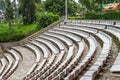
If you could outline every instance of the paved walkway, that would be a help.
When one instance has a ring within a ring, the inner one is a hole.
[[[34,64],[35,60],[35,56],[32,51],[29,50],[25,48],[21,47],[17,46],[19,47],[15,47],[18,48],[18,49],[21,53],[23,56],[23,60],[21,60],[18,67],[14,73],[10,76],[8,80],[21,80],[26,74],[30,69],[33,64]]]

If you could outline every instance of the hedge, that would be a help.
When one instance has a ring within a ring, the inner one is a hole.
[[[23,25],[20,27],[17,26],[19,25],[14,26],[12,30],[7,29],[8,27],[9,26],[5,26],[6,28],[6,29],[5,31],[3,27],[1,27],[0,28],[0,42],[9,42],[18,41],[34,33],[35,31],[36,33],[36,22],[35,24],[27,25]],[[3,31],[2,29],[3,28]]]
[[[100,13],[92,12],[88,12],[85,14],[85,18],[88,19],[97,19],[110,20],[120,20],[120,11],[110,11],[108,12]]]

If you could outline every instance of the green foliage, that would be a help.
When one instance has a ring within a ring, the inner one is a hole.
[[[30,1],[26,0],[19,0],[19,5],[20,5],[19,9],[19,13],[23,16],[23,23],[26,24],[30,24],[34,22],[35,20],[35,8],[36,10],[35,4],[35,0],[28,0]]]
[[[65,0],[46,0],[45,3],[45,8],[47,12],[51,12],[55,14],[57,14],[61,16],[65,15]],[[67,0],[68,2],[67,1],[68,5],[67,3],[68,11],[68,15],[75,15],[75,13],[79,11],[79,7],[78,3],[77,3],[73,0]]]
[[[100,13],[92,12],[88,12],[85,14],[85,18],[88,19],[98,19],[111,20],[120,20],[120,11],[108,11],[110,12]]]
[[[102,8],[102,3],[107,4],[108,3],[119,2],[119,0],[79,0],[80,4],[84,5],[87,9],[89,11],[94,11],[99,12],[97,11],[101,12]]]
[[[64,15],[65,11],[65,1],[63,0],[46,0],[44,4],[45,6],[45,8],[47,12],[51,12],[55,14],[62,15]]]
[[[24,37],[25,37],[22,32],[12,31],[7,31],[9,32],[1,33],[0,36],[0,42],[5,42],[10,41],[10,42],[15,40],[15,41],[20,39]]]
[[[1,25],[3,26],[0,26],[0,42],[8,42],[17,41],[26,37],[30,35],[35,32],[36,32],[36,24],[27,25],[23,25],[20,27],[17,26],[19,25],[14,25],[13,30],[8,30],[8,25],[4,24],[0,24]]]
[[[37,29],[39,30],[42,26],[42,28],[46,27],[52,23],[58,20],[59,20],[59,16],[51,13],[48,13],[46,14],[41,13],[37,16],[39,16]],[[40,15],[41,14],[43,15]]]
[[[79,7],[80,5],[73,0],[68,0],[68,5],[67,3],[68,7],[68,15],[72,16],[76,15],[77,11],[78,13],[80,8]]]
[[[14,16],[13,12],[13,8],[11,3],[10,0],[7,0],[7,7],[5,13],[5,18],[7,22],[8,24],[9,22],[9,30],[12,29],[12,25],[11,24],[14,18],[13,16]]]
[[[108,19],[116,20],[120,20],[120,11],[114,11],[116,12],[113,11],[109,11],[111,12],[107,12],[103,15],[104,17],[104,19],[110,20]]]
[[[36,10],[34,11],[39,12],[44,12],[45,10],[45,9],[44,5],[36,2],[35,4],[36,8]]]
[[[5,15],[6,20],[10,21],[10,20],[14,19],[13,14],[14,16],[13,12],[13,8],[11,3],[10,0],[7,0],[7,7],[5,13],[6,17]]]
[[[36,21],[38,22],[41,18],[41,17],[45,15],[43,12],[36,12]]]
[[[0,0],[0,10],[5,10],[6,6],[5,8],[5,1],[4,0]]]
[[[88,19],[103,19],[102,14],[100,13],[92,12],[88,12],[85,14],[85,18]]]

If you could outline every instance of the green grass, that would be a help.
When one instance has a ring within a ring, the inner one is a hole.
[[[36,23],[28,25],[12,25],[12,29],[10,31],[9,28],[8,24],[1,24],[0,22],[0,42],[11,42],[20,40],[32,34],[38,30],[36,30],[37,24]]]
[[[12,30],[21,31],[25,32],[28,31],[35,29],[37,25],[35,22],[34,24],[26,25],[12,25]],[[9,31],[9,29],[8,24],[0,24],[0,33],[4,32]]]

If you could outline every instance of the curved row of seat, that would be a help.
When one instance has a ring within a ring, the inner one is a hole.
[[[113,27],[114,21],[106,21],[84,20],[68,20],[70,21],[60,23],[59,26],[54,27],[54,28],[47,31],[42,34],[40,34],[40,36],[29,42],[23,46],[17,46],[13,47],[4,54],[0,56],[2,56],[0,60],[1,64],[0,71],[0,79],[17,80],[62,80],[60,79],[69,80],[94,80],[98,74],[99,74],[106,63],[108,58],[111,54],[112,43],[112,38],[109,34],[105,33],[108,32],[112,34],[117,37],[120,42],[120,36],[119,38],[120,31],[118,26],[118,22],[116,22],[116,27]],[[101,47],[101,50],[99,50],[99,47]],[[19,73],[19,75],[18,75],[14,73]],[[98,45],[98,44],[102,44],[103,45]],[[21,70],[22,71],[24,72],[22,74]]]
[[[8,79],[8,78],[16,69],[18,65],[20,60],[20,56],[19,55],[18,57],[19,53],[13,49],[6,51],[9,52],[3,55],[2,56],[1,60],[2,66],[0,70],[0,78],[1,80],[4,79],[2,80]]]

